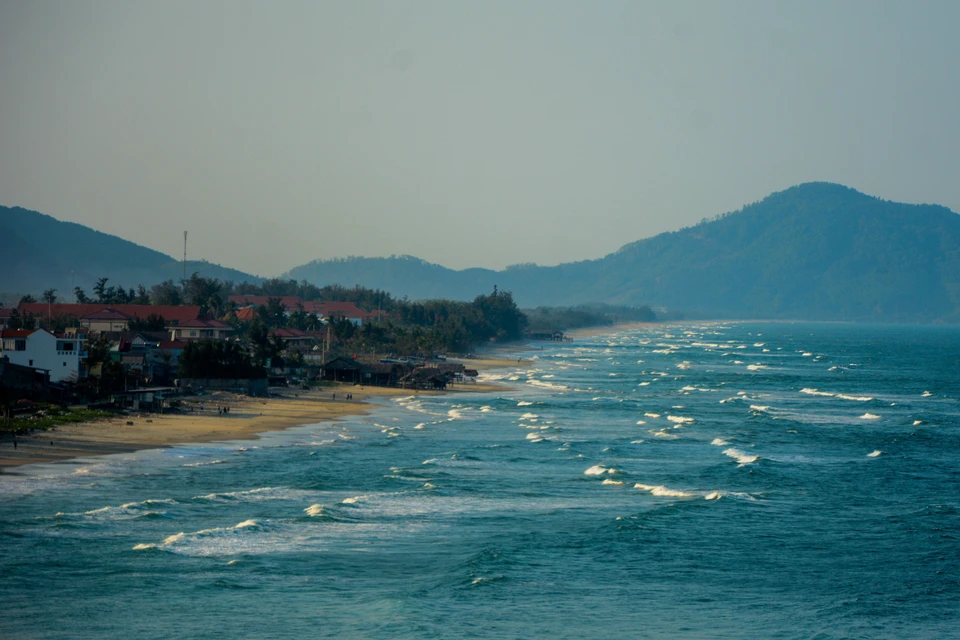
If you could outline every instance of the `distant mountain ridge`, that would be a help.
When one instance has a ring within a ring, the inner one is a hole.
[[[521,307],[604,303],[664,307],[701,317],[920,322],[960,322],[960,215],[938,205],[911,205],[885,201],[838,184],[806,183],[770,195],[757,202],[690,227],[633,242],[604,257],[550,267],[522,264],[499,271],[477,268],[456,271],[409,256],[317,260],[291,269],[284,277],[323,285],[368,286],[413,299],[442,298],[465,300],[494,289],[510,290]],[[77,285],[88,287],[101,275],[127,287],[182,277],[182,263],[166,255],[91,229],[18,208],[0,208],[0,235],[4,253],[0,269],[0,291],[38,292],[50,286],[68,294],[71,268],[75,270]],[[255,282],[261,278],[209,263],[189,263],[187,272],[229,280]]]
[[[89,290],[99,277],[109,277],[111,285],[120,285],[128,288],[141,284],[148,286],[169,279],[180,280],[183,275],[183,262],[157,251],[76,223],[61,221],[47,215],[18,207],[0,207],[0,245],[3,249],[0,265],[0,291],[37,293],[44,289],[56,288],[61,299],[69,299],[72,295],[71,283]],[[236,270],[203,261],[187,261],[188,276],[195,271],[203,276],[238,281],[259,282],[262,278]]]
[[[592,302],[657,306],[683,310],[702,317],[924,322],[960,322],[960,216],[943,206],[902,204],[882,200],[841,185],[820,182],[800,185],[770,195],[762,200],[700,224],[631,243],[602,258],[549,267],[522,265],[499,271],[476,269],[456,271],[407,257],[315,261],[289,271],[288,276],[320,284],[335,282],[382,288],[412,298],[439,297],[465,298],[495,285],[512,292],[521,306],[570,305]]]

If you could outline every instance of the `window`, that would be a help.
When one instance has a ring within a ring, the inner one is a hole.
[[[66,343],[62,343],[61,351],[71,352],[74,351],[74,343],[72,342],[64,342]]]
[[[64,362],[63,361],[62,366],[66,367],[68,365],[66,364],[68,363]]]
[[[26,339],[16,339],[15,342],[15,346],[14,351],[26,351]]]
[[[27,365],[32,367],[34,363],[34,360],[30,359],[29,361],[29,365]]]

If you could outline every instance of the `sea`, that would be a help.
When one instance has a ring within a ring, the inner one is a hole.
[[[368,415],[270,433],[258,440],[203,444],[21,468],[0,478],[0,638],[576,638],[960,638],[960,327],[706,322],[625,329],[521,348],[522,366],[485,373],[505,386],[498,392],[386,398]]]

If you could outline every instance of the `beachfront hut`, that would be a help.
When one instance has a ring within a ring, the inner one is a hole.
[[[400,379],[400,383],[403,388],[424,389],[430,389],[441,390],[445,389],[449,381],[449,374],[440,373],[436,368],[419,367]]]
[[[363,382],[363,365],[354,359],[341,356],[329,361],[322,366],[321,371],[321,379],[329,381],[352,383],[356,384]]]

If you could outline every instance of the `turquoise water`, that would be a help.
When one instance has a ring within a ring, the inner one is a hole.
[[[0,638],[276,638],[295,637],[382,638],[960,638],[960,328],[782,324],[696,324],[617,332],[529,352],[531,367],[490,375],[514,385],[501,393],[398,398],[368,416],[271,434],[263,440],[192,446],[23,469],[24,475],[0,476]]]

